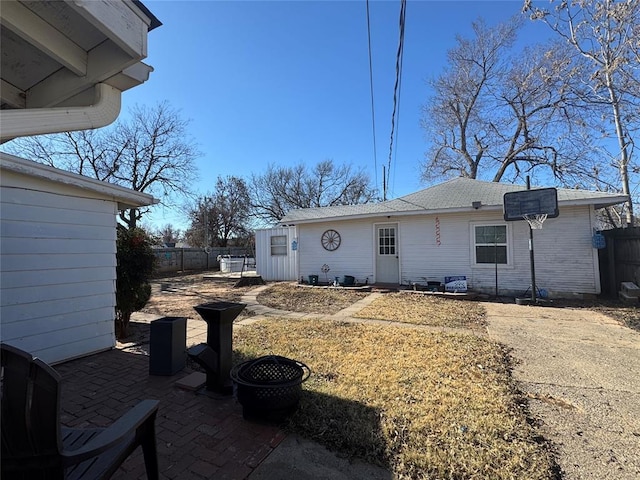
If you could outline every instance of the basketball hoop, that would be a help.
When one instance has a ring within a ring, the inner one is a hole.
[[[523,214],[522,216],[528,223],[532,229],[542,229],[543,224],[549,215],[545,213],[546,214]]]
[[[505,193],[503,197],[504,217],[504,221],[517,221],[526,220],[530,226],[529,233],[529,254],[531,269],[531,303],[536,304],[535,258],[533,240],[533,230],[542,229],[543,224],[547,218],[555,218],[559,216],[558,202],[557,197],[557,190],[553,188],[530,189],[530,180],[527,175],[526,182],[526,190],[516,190]]]

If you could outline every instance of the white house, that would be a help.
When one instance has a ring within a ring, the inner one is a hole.
[[[56,362],[114,347],[116,220],[118,209],[149,205],[156,202],[151,196],[62,171],[3,153],[0,157],[0,339],[30,352],[48,362]],[[146,81],[153,68],[141,62],[147,55],[147,34],[161,23],[139,0],[100,1],[68,0],[64,1],[2,2],[0,9],[0,58],[0,143],[23,136],[96,128],[111,124],[119,116],[122,92]]]
[[[324,281],[323,264],[329,267],[328,278],[354,276],[357,283],[408,285],[414,283],[425,284],[429,281],[444,282],[445,277],[465,276],[469,288],[493,294],[497,285],[500,295],[523,294],[531,284],[529,249],[529,225],[524,221],[505,221],[503,217],[503,197],[505,193],[527,189],[522,186],[457,178],[397,199],[378,203],[293,210],[280,220],[281,226],[295,227],[295,231],[288,236],[288,245],[295,237],[297,271],[287,279],[292,280],[317,275]],[[595,210],[626,201],[625,195],[567,189],[557,189],[559,217],[546,219],[541,230],[534,231],[536,285],[555,297],[579,294],[600,294],[600,280],[597,251],[592,245],[592,236],[597,226]],[[256,252],[265,252],[259,242],[270,242],[272,236],[283,236],[276,229],[273,235],[265,234],[256,237]],[[260,274],[267,280],[275,279],[266,268]],[[486,244],[487,232],[493,232],[494,241]],[[266,264],[258,253],[257,264]],[[286,253],[288,259],[292,251],[290,247]]]
[[[56,362],[111,348],[115,345],[114,325],[116,276],[116,217],[119,209],[138,207],[155,203],[151,196],[5,154],[0,154],[0,315],[2,340],[34,354],[48,362]]]

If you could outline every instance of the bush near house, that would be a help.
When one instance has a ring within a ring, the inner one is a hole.
[[[117,234],[116,301],[116,317],[115,322],[116,338],[122,339],[127,337],[129,321],[132,313],[141,309],[145,306],[151,295],[151,286],[149,282],[153,272],[155,256],[151,247],[153,241],[144,230],[138,228],[128,229],[119,226]]]

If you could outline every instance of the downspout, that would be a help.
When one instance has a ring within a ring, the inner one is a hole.
[[[94,104],[89,106],[0,110],[0,144],[17,137],[99,128],[110,124],[116,120],[120,112],[121,106],[121,91],[104,83],[97,83],[94,88]]]

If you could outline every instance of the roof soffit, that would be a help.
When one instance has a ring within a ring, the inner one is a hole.
[[[75,0],[71,1],[3,1],[0,9],[2,53],[1,73],[2,77],[2,109],[57,107],[72,97],[91,98],[79,94],[87,90],[92,90],[95,84],[107,81],[129,67],[137,64],[147,56],[147,36],[150,24],[158,25],[157,19],[152,19],[140,8],[142,4],[128,0],[113,2]],[[128,81],[118,85],[127,88],[140,84]]]

